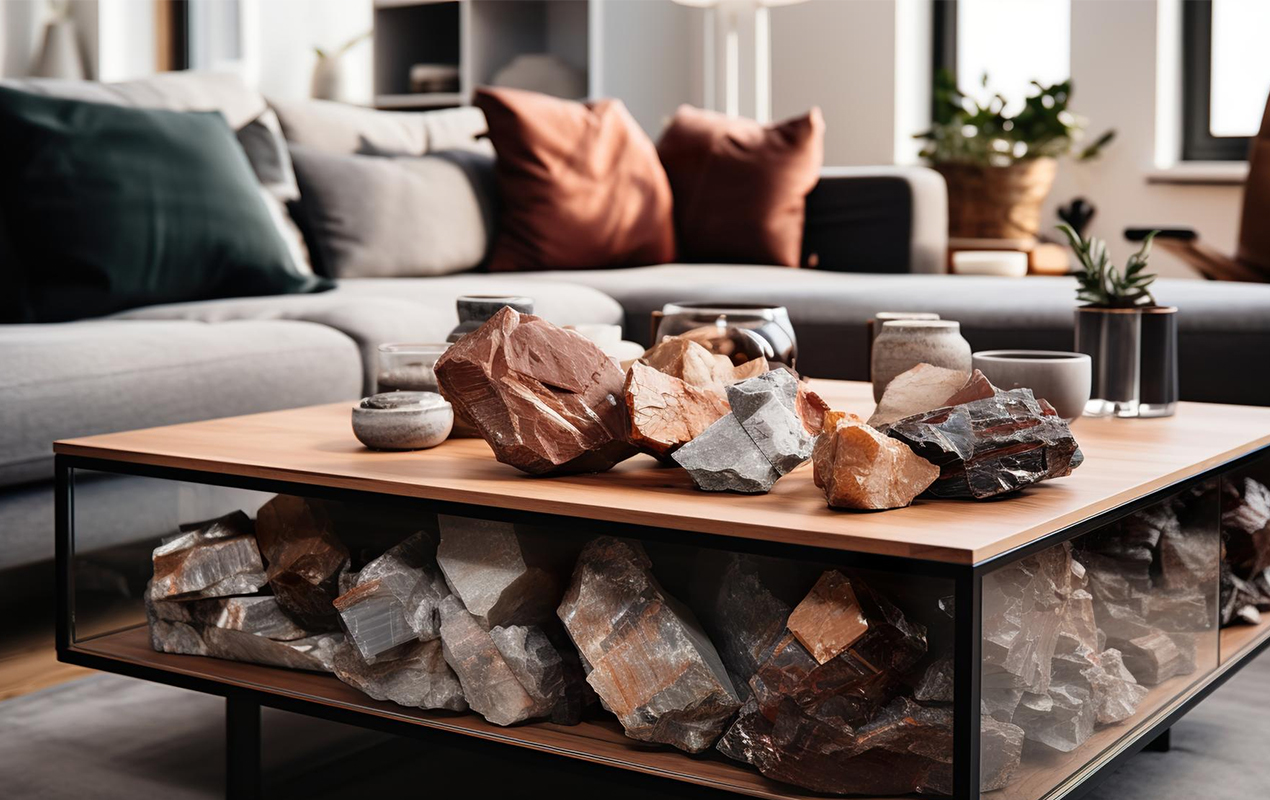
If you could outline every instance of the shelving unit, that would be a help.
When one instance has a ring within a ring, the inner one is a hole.
[[[583,75],[588,95],[596,92],[592,56],[599,11],[596,3],[578,0],[374,0],[374,90],[376,107],[387,109],[427,109],[468,104],[476,87],[491,83],[495,75],[519,55],[544,53],[553,55]],[[458,91],[412,93],[408,74],[414,64],[444,64],[458,67]]]

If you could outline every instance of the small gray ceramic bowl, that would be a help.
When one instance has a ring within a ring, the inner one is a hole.
[[[352,409],[352,425],[355,436],[368,447],[381,450],[414,450],[434,447],[447,439],[453,426],[454,416],[452,406],[439,394],[432,392],[388,392],[365,398]]]
[[[1070,352],[1030,350],[998,350],[977,352],[972,357],[973,366],[981,371],[993,384],[1002,389],[1030,388],[1036,397],[1046,399],[1064,419],[1070,421],[1082,415],[1091,393],[1091,361],[1089,355]]]

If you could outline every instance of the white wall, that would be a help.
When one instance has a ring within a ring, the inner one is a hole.
[[[1090,232],[1112,243],[1113,256],[1122,261],[1135,247],[1121,236],[1125,226],[1184,226],[1196,228],[1204,241],[1224,252],[1234,252],[1242,194],[1241,186],[1164,185],[1148,183],[1147,177],[1155,168],[1157,128],[1157,3],[1138,0],[1075,0],[1072,11],[1072,49],[1073,109],[1090,121],[1090,130],[1097,133],[1109,127],[1117,129],[1117,139],[1099,160],[1085,164],[1069,161],[1063,164],[1047,206],[1045,220],[1054,220],[1053,208],[1079,195],[1087,197],[1099,208]],[[1196,274],[1178,260],[1157,250],[1151,261],[1162,275],[1194,278]]]
[[[333,50],[355,36],[372,28],[373,8],[371,0],[250,0],[255,11],[247,21],[247,26],[256,25],[256,45],[253,49],[258,54],[258,62],[249,66],[254,75],[248,75],[266,96],[284,99],[301,99],[309,96],[310,80],[315,59],[314,47]],[[368,103],[372,100],[372,44],[368,39],[355,46],[346,57],[351,100]]]
[[[704,11],[663,0],[604,0],[592,7],[598,18],[592,25],[592,33],[599,33],[598,47],[591,48],[600,60],[598,81],[593,80],[594,95],[621,98],[634,117],[651,136],[656,137],[680,104],[702,105],[705,64],[702,49]]]

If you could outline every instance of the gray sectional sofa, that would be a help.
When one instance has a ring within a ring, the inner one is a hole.
[[[338,279],[336,289],[322,294],[229,299],[132,309],[109,318],[46,325],[0,325],[0,569],[49,560],[53,551],[52,441],[59,438],[353,399],[367,390],[377,344],[388,341],[440,341],[457,322],[453,302],[462,294],[523,294],[534,298],[539,313],[557,324],[624,323],[627,337],[648,342],[650,312],[677,299],[775,303],[787,306],[800,341],[800,370],[813,377],[867,378],[865,322],[878,310],[932,310],[959,321],[974,348],[1023,347],[1070,349],[1074,283],[1068,279],[991,279],[929,274],[942,271],[946,242],[946,198],[942,181],[935,172],[919,168],[829,169],[809,199],[803,258],[817,269],[787,269],[761,266],[674,264],[638,268],[507,275],[472,272],[431,277]],[[1181,307],[1182,393],[1186,399],[1270,404],[1270,382],[1262,365],[1270,344],[1270,286],[1160,281],[1158,298]],[[434,117],[294,104],[283,120],[288,138],[308,146],[378,150],[394,146],[422,153],[480,136],[472,113]],[[187,73],[105,90],[97,84],[18,84],[28,89],[114,102],[221,111],[241,123],[264,107],[264,99],[240,84]],[[80,548],[152,536],[171,521],[145,480],[87,479],[76,490],[92,495],[102,516],[81,534]]]

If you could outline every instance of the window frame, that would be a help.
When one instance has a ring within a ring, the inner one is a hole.
[[[1182,4],[1182,95],[1181,104],[1182,126],[1182,161],[1246,161],[1252,137],[1214,136],[1211,132],[1212,26],[1212,0],[1187,0]]]

